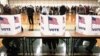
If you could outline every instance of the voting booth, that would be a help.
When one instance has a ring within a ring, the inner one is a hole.
[[[60,36],[64,35],[65,31],[66,27],[65,29],[66,21],[66,15],[42,15],[41,13],[40,18],[40,25],[41,29],[39,30],[41,30],[41,34],[44,35],[56,36]]]
[[[100,35],[100,16],[98,15],[81,15],[77,14],[76,17],[76,32],[77,32],[87,35]]]
[[[19,14],[15,14],[17,15],[0,15],[0,35],[13,35],[18,33],[21,32],[21,15]]]

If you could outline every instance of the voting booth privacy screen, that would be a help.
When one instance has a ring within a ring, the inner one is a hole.
[[[66,15],[42,15],[41,13],[40,18],[40,24],[41,30],[41,34],[46,35],[59,36],[60,36],[64,35],[65,31],[66,27],[65,29],[66,19]]]
[[[18,33],[21,32],[21,15],[19,14],[15,14],[17,15],[0,15],[0,35],[13,35]]]
[[[98,15],[81,15],[77,14],[76,17],[76,32],[77,32],[87,35],[100,35],[100,16]]]

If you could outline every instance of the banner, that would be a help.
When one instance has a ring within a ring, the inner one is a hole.
[[[77,13],[76,18],[76,32],[77,32],[88,35],[100,35],[100,16],[96,15],[78,15]]]
[[[44,35],[50,35],[57,36],[55,35],[59,36],[64,34],[65,32],[66,19],[66,15],[42,15],[41,13],[40,17],[40,21],[41,29],[41,33]]]
[[[18,33],[21,32],[21,15],[19,14],[15,15],[0,15],[0,35],[13,35]]]

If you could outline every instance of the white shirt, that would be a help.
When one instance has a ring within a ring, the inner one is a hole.
[[[48,8],[44,7],[43,6],[41,13],[44,13],[49,14],[49,12]]]

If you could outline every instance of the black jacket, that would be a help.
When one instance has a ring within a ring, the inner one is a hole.
[[[29,16],[33,16],[34,10],[33,8],[28,7],[27,10],[27,15]]]
[[[60,9],[60,15],[64,15],[66,12],[66,7],[65,6],[61,6]]]

